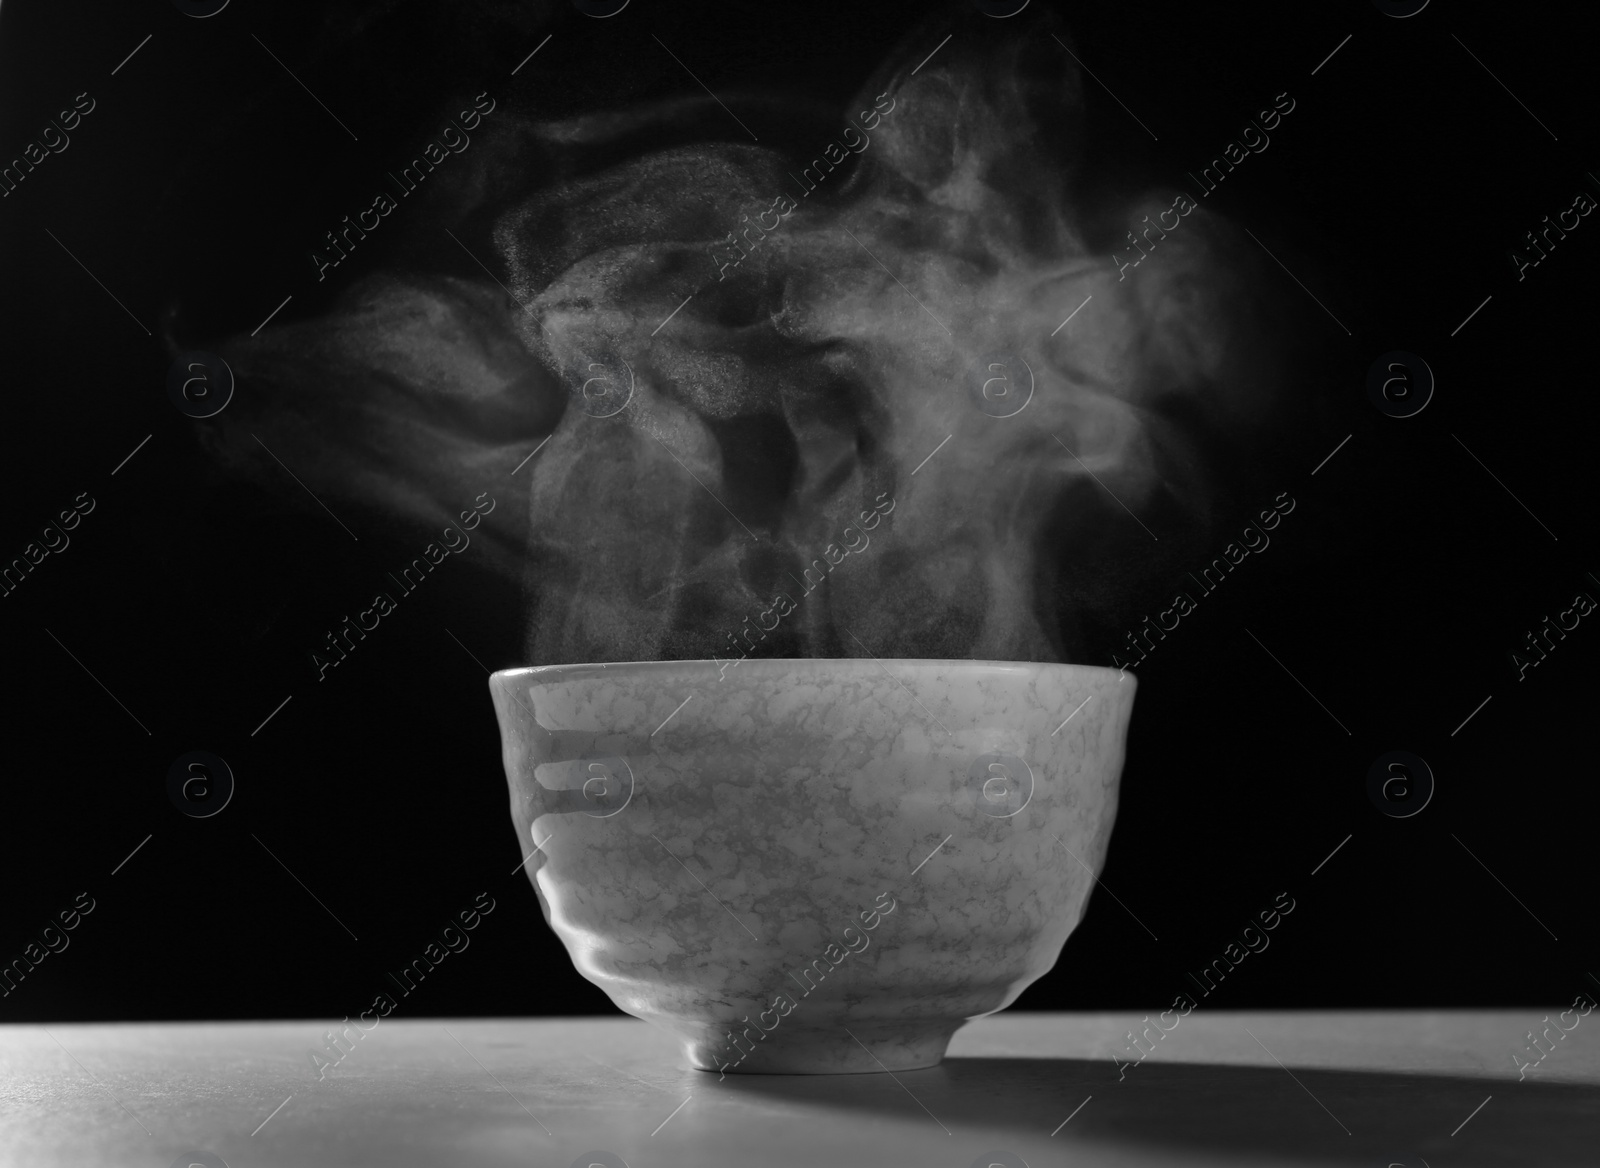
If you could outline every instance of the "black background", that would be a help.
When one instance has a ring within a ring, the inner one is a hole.
[[[838,107],[926,11],[924,3],[643,3],[597,21],[564,4],[306,4],[235,0],[215,18],[191,20],[166,1],[6,0],[0,8],[0,150],[14,151],[79,91],[98,102],[71,142],[0,204],[5,500],[0,550],[9,560],[82,491],[97,508],[0,608],[8,696],[0,816],[0,961],[84,891],[97,909],[0,1007],[3,1021],[351,1015],[481,890],[499,907],[406,1006],[434,1014],[608,1013],[610,1001],[576,974],[520,870],[484,670],[520,664],[517,590],[464,560],[321,685],[306,661],[326,629],[370,593],[371,575],[415,550],[380,515],[344,514],[360,543],[300,497],[227,480],[202,456],[193,424],[165,398],[166,345],[250,330],[291,292],[279,324],[327,306],[302,257],[308,240],[370,199],[371,176],[478,90],[552,117],[701,91],[650,39],[660,35],[719,96],[769,94]],[[1543,1004],[1595,989],[1593,739],[1598,612],[1519,682],[1507,653],[1582,590],[1600,596],[1594,540],[1592,219],[1519,282],[1507,250],[1594,182],[1593,21],[1588,7],[1434,3],[1417,17],[1393,20],[1371,4],[1075,5],[1064,11],[1079,57],[1151,130],[1087,78],[1089,182],[1127,191],[1179,185],[1279,91],[1294,95],[1296,112],[1210,202],[1255,232],[1326,306],[1327,366],[1306,373],[1317,428],[1274,456],[1299,469],[1276,486],[1299,501],[1271,544],[1141,665],[1121,806],[1104,881],[1126,907],[1098,893],[1054,971],[1026,992],[1018,1009],[1163,1006],[1248,916],[1288,890],[1297,910],[1211,1001],[1222,1007]],[[1415,418],[1385,418],[1366,400],[1365,371],[1379,352],[1422,353],[1439,377],[1435,400]],[[233,801],[214,819],[181,816],[164,793],[171,760],[196,748],[220,753],[238,776]],[[1432,802],[1412,819],[1381,815],[1365,794],[1368,765],[1395,748],[1419,753],[1438,777]],[[406,261],[476,276],[443,236]],[[329,287],[394,260],[399,233],[362,253]],[[355,143],[252,38],[253,33],[358,133]],[[1138,597],[1127,625],[1157,607]],[[1282,297],[1308,295],[1284,275]]]

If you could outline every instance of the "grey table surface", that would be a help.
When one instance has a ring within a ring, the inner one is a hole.
[[[0,1163],[29,1166],[225,1164],[233,1168],[336,1165],[430,1166],[624,1164],[632,1168],[687,1165],[1169,1165],[1188,1164],[1533,1165],[1600,1165],[1600,1012],[1578,1024],[1520,1079],[1516,1063],[1547,1010],[1494,1012],[1359,1012],[1194,1013],[1182,1020],[1137,1067],[1121,1070],[1112,1057],[1144,1015],[1007,1013],[980,1020],[961,1030],[941,1067],[894,1075],[725,1077],[686,1068],[673,1038],[633,1019],[383,1020],[320,1080],[312,1064],[329,1022],[0,1026]]]

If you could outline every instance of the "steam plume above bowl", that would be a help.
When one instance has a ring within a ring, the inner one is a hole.
[[[537,664],[754,656],[1083,660],[1086,629],[1205,530],[1218,499],[1218,463],[1261,448],[1275,421],[1276,327],[1233,231],[1202,208],[1185,215],[1139,271],[1120,273],[1106,252],[1171,204],[1171,198],[1082,207],[1082,104],[1076,66],[1045,15],[1032,23],[979,21],[918,67],[941,33],[915,32],[815,142],[782,149],[714,139],[731,131],[715,105],[689,119],[712,130],[684,142],[685,104],[550,123],[504,110],[460,196],[456,222],[493,220],[488,264],[504,282],[390,271],[360,280],[327,315],[220,344],[245,392],[205,433],[226,459],[267,468],[253,433],[292,459],[313,488],[435,525],[527,456],[526,540],[503,527],[487,544],[491,563],[526,583],[526,656]],[[653,131],[668,147],[632,149]]]

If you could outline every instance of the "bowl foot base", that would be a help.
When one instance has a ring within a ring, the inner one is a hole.
[[[693,1067],[728,1074],[848,1074],[898,1072],[938,1066],[955,1031],[965,1020],[928,1022],[851,1022],[832,1029],[786,1029],[781,1023],[763,1037],[754,1027],[748,1028],[750,1038],[744,1039],[742,1027],[736,1044],[724,1036],[718,1041],[688,1041],[684,1048]]]

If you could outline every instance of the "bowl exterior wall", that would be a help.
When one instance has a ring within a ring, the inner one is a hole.
[[[513,817],[544,912],[578,968],[623,1010],[679,1034],[694,1066],[745,1072],[870,1071],[932,1065],[962,1022],[1003,1008],[1053,965],[1081,915],[1108,846],[1136,681],[1115,671],[1061,664],[849,660],[747,661],[734,670],[703,661],[507,670],[490,679],[501,727]]]

